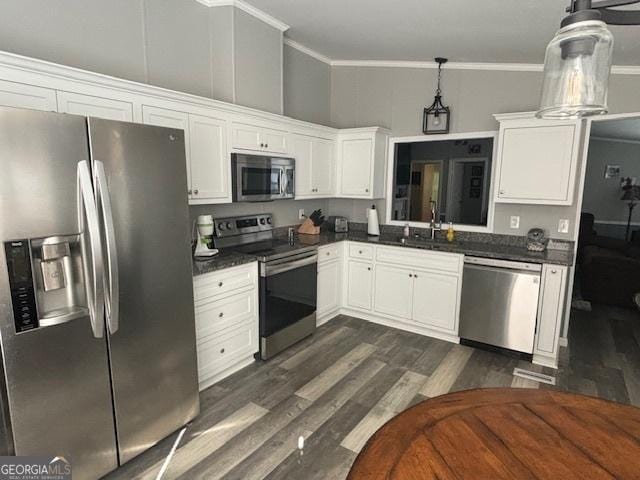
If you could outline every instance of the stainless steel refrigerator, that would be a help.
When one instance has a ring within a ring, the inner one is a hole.
[[[0,255],[0,331],[2,351],[2,425],[5,454],[63,456],[71,461],[74,478],[98,478],[139,454],[195,417],[199,411],[189,219],[183,131],[63,114],[0,107],[0,242],[4,250]]]

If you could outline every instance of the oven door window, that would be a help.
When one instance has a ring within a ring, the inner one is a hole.
[[[261,285],[260,314],[260,333],[261,337],[267,337],[291,325],[315,312],[316,308],[317,282],[317,263],[311,264],[280,273],[260,278]]]
[[[242,167],[242,193],[244,196],[257,195],[276,195],[281,193],[281,169],[253,167]]]

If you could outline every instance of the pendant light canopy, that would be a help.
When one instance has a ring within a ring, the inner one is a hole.
[[[535,115],[540,118],[572,118],[607,113],[607,103],[608,83],[612,60],[613,36],[607,27],[607,23],[630,25],[640,23],[640,11],[609,10],[609,7],[640,2],[640,0],[605,0],[594,3],[590,0],[573,0],[571,6],[566,10],[571,13],[562,20],[561,28],[546,48],[543,85],[539,111]]]

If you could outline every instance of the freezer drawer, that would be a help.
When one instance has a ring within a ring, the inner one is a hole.
[[[532,353],[535,334],[541,272],[540,265],[470,258],[465,260],[462,291],[459,334],[461,338],[526,353]]]

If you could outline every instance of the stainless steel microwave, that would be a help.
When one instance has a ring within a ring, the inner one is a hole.
[[[283,199],[293,199],[295,195],[295,162],[294,158],[288,158],[232,153],[231,158],[232,164],[233,202],[256,202]]]

